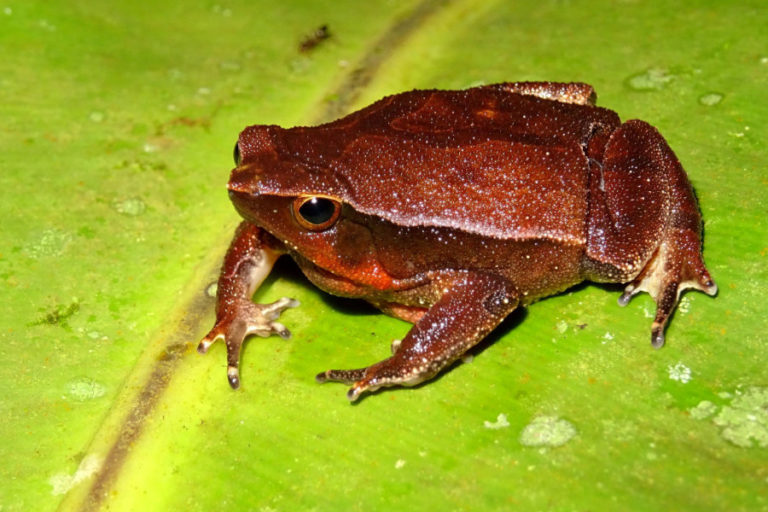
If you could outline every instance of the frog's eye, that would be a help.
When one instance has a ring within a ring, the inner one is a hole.
[[[234,162],[236,166],[240,166],[241,159],[239,147],[239,143],[236,143],[234,147],[233,154]]]
[[[327,197],[315,196],[297,198],[293,203],[293,210],[294,216],[299,224],[305,228],[314,231],[321,231],[329,228],[335,223],[339,216],[341,211],[341,205],[339,201]]]

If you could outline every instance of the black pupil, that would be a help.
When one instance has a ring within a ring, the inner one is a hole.
[[[320,225],[330,220],[334,213],[335,207],[333,201],[324,198],[314,197],[304,202],[299,208],[299,212],[303,219],[312,224]]]
[[[234,147],[233,154],[235,165],[239,165],[240,163],[240,156],[239,145],[237,142]]]

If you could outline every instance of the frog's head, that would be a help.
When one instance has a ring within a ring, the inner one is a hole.
[[[322,134],[302,128],[285,129],[275,126],[256,126],[247,127],[241,134],[234,151],[236,168],[232,171],[228,187],[231,200],[242,217],[265,230],[281,242],[287,251],[335,275],[354,280],[358,274],[370,271],[374,252],[370,232],[361,220],[361,216],[350,203],[343,177],[334,172],[332,141],[324,141]]]
[[[283,129],[277,126],[255,125],[245,129],[241,134],[234,150],[235,168],[232,172],[228,186],[230,198],[243,217],[271,232],[275,231],[286,237],[299,229],[314,233],[329,230],[339,218],[346,193],[344,188],[329,169],[320,143],[302,133],[303,129]]]

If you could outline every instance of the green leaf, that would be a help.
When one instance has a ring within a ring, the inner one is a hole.
[[[766,309],[768,273],[767,175],[768,12],[762,2],[678,2],[674,4],[545,1],[259,2],[18,2],[0,3],[0,215],[0,273],[2,293],[0,381],[6,394],[0,405],[0,509],[15,510],[542,510],[759,510],[768,508],[768,354]],[[193,350],[213,321],[213,299],[207,294],[238,218],[224,191],[236,134],[247,124],[309,124],[347,113],[387,94],[415,88],[450,88],[517,80],[585,81],[596,86],[599,105],[658,126],[678,155],[696,188],[706,225],[705,259],[721,291],[716,299],[688,292],[667,331],[667,347],[657,351],[648,344],[653,301],[640,295],[626,309],[615,306],[620,288],[586,284],[517,312],[476,352],[472,363],[460,364],[423,386],[377,392],[350,406],[340,385],[317,385],[312,378],[321,369],[367,365],[387,356],[391,339],[403,337],[409,326],[357,303],[330,298],[312,287],[290,263],[281,264],[255,299],[298,298],[303,306],[283,314],[293,339],[252,339],[244,349],[241,390],[234,392],[226,384],[224,347],[217,343],[204,358]],[[325,24],[331,36],[304,53],[299,45]]]

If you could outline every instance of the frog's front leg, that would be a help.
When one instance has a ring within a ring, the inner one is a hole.
[[[226,254],[218,282],[215,326],[198,344],[198,352],[203,353],[218,339],[225,339],[228,367],[227,372],[228,380],[232,388],[238,389],[240,382],[238,369],[241,347],[246,336],[253,334],[265,337],[274,333],[286,339],[291,335],[286,327],[275,321],[284,309],[297,306],[298,302],[289,298],[282,298],[271,304],[256,304],[251,301],[252,295],[270,272],[276,260],[284,251],[277,240],[260,228],[248,222],[242,222],[238,227],[234,238]]]
[[[394,352],[391,357],[369,367],[353,370],[329,370],[316,376],[319,382],[336,381],[353,385],[346,396],[353,402],[365,391],[372,391],[381,387],[399,385],[412,386],[431,378],[462,355],[471,347],[480,341],[506,317],[517,306],[519,294],[512,284],[503,277],[482,272],[458,272],[446,285],[443,295],[418,321],[399,344],[394,346]]]

